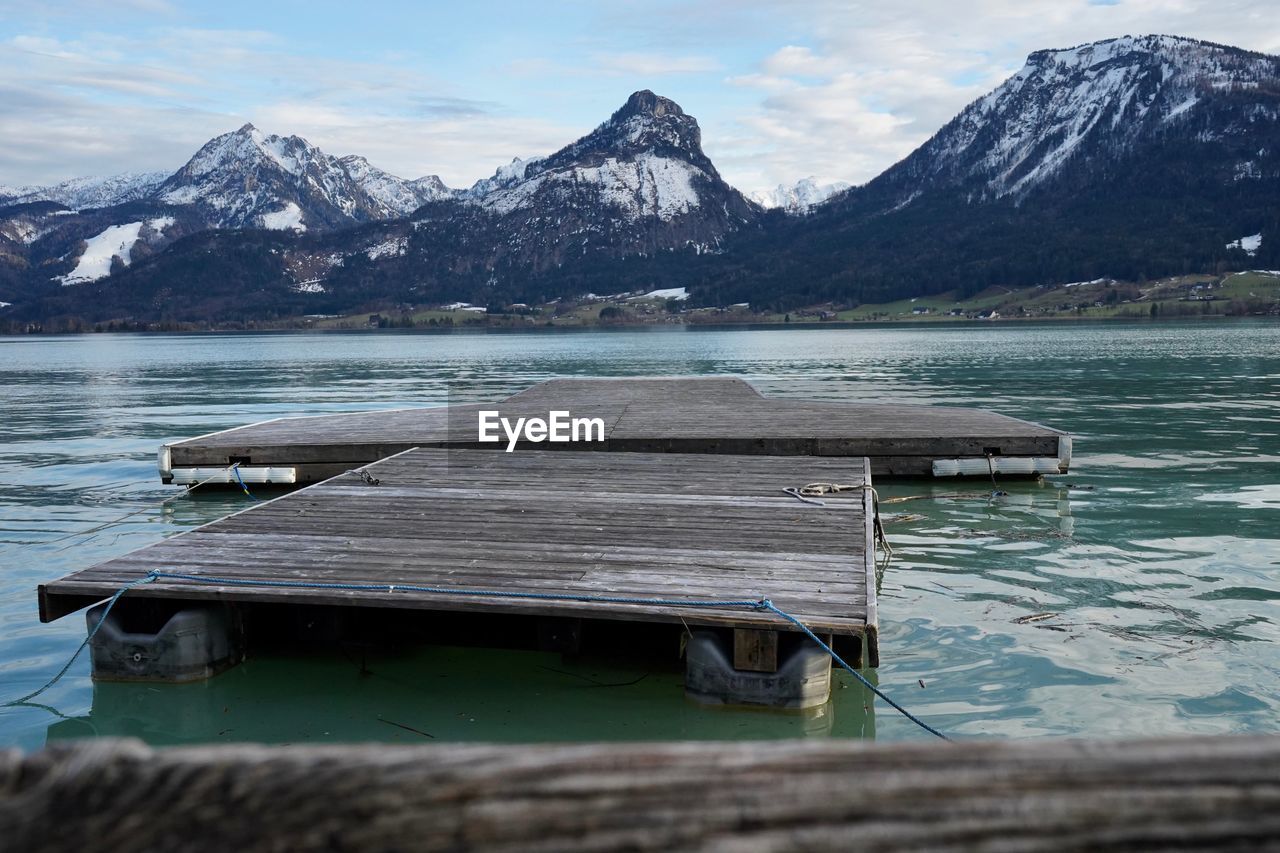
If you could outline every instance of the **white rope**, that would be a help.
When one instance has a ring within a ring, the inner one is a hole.
[[[875,537],[886,553],[886,565],[894,552],[887,540],[879,511],[880,498],[875,488],[870,484],[844,484],[829,482],[813,482],[800,487],[786,487],[782,491],[803,502],[825,507],[826,503],[815,498],[822,495],[833,494],[845,491],[861,490],[871,494],[873,501],[873,521]]]
[[[81,531],[74,531],[53,539],[30,544],[31,546],[52,544],[75,538],[94,534],[114,527],[135,516],[151,511],[172,501],[185,497],[191,492],[204,485],[222,477],[239,466],[238,462],[219,470],[216,474],[189,486],[185,490],[160,501],[158,505],[148,505],[128,513],[112,520]],[[74,546],[69,545],[57,550],[62,551]]]

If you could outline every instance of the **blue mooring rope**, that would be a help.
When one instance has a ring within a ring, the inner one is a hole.
[[[510,598],[646,605],[715,608],[746,608],[770,612],[793,624],[863,685],[914,724],[943,740],[950,741],[949,737],[921,720],[891,698],[845,661],[826,643],[799,619],[778,607],[769,599],[710,600],[706,601],[652,598],[585,595],[433,587],[409,584],[366,584],[326,582],[261,580],[186,574],[156,570],[139,579],[125,584],[111,597],[102,615],[80,646],[59,672],[42,687],[18,699],[3,703],[3,708],[23,704],[56,684],[66,673],[82,651],[92,640],[121,596],[130,589],[160,579],[178,580],[230,586],[325,589],[360,591],[382,591],[393,593],[397,590],[435,594],[447,594],[497,598]]]
[[[88,633],[85,639],[58,673],[51,679],[38,689],[20,698],[4,702],[0,707],[10,707],[24,704],[47,690],[59,681],[67,672],[83,651],[90,643],[105,621],[111,610],[127,590],[156,580],[154,572],[139,579],[125,584],[111,596],[99,620]]]
[[[926,731],[943,740],[950,741],[949,737],[921,720],[901,706],[842,659],[833,649],[797,618],[775,606],[769,599],[763,599],[759,604],[761,609],[766,609],[785,619],[796,626],[820,647],[829,654],[834,661],[851,674],[866,687],[909,720]]]
[[[241,489],[245,495],[254,500],[260,500],[258,497],[252,494],[243,480],[238,465],[232,465],[231,469]]]

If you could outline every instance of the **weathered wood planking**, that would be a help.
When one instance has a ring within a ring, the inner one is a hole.
[[[551,410],[566,410],[576,417],[600,417],[604,423],[606,442],[579,447],[615,451],[871,457],[874,474],[929,476],[934,458],[981,457],[988,452],[1008,456],[1058,456],[1060,431],[983,410],[897,404],[854,404],[765,398],[740,378],[549,380],[496,403],[279,419],[177,442],[167,446],[171,467],[225,466],[237,461],[250,465],[298,467],[299,482],[314,481],[413,447],[480,446],[476,441],[478,411],[497,408],[506,418],[545,416]],[[564,447],[544,443],[526,446],[541,450]]]
[[[770,599],[820,632],[866,637],[869,658],[876,660],[875,588],[871,528],[868,462],[862,458],[831,458],[564,452],[546,453],[434,448],[411,450],[367,467],[382,483],[372,487],[350,472],[42,586],[41,619],[52,620],[155,570],[244,579],[444,587],[457,593],[246,587],[164,580],[131,590],[130,596],[284,602],[553,615],[789,630],[775,615],[746,607],[715,609],[648,604],[480,597],[465,590],[700,601]],[[814,481],[838,482],[855,487],[820,506],[796,500],[782,489]]]
[[[600,851],[1038,850],[1275,850],[1280,833],[1280,736],[1261,735],[1124,741],[984,741],[950,744],[873,743],[847,740],[630,744],[490,745],[211,746],[152,749],[135,740],[93,739],[49,746],[40,752],[0,751],[0,835],[12,849],[32,852],[76,850],[299,851],[343,850],[500,851]]]

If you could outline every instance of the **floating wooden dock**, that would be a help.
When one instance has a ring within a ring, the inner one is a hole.
[[[686,690],[693,699],[802,707],[827,701],[832,660],[803,630],[825,639],[854,666],[879,664],[872,473],[915,476],[1027,476],[1068,470],[1071,438],[1059,431],[985,411],[919,406],[768,399],[738,379],[551,380],[495,403],[267,421],[162,447],[159,467],[165,482],[315,484],[170,539],[46,584],[39,589],[41,619],[47,622],[104,599],[132,583],[128,598],[186,603],[182,625],[218,626],[220,657],[184,659],[166,672],[215,672],[239,659],[241,617],[267,607],[378,608],[535,620],[540,634],[549,621],[666,624],[687,632]],[[506,452],[507,442],[483,443],[478,429],[482,410],[509,420],[563,415],[600,421],[595,439],[551,444],[528,436]],[[171,644],[169,634],[133,635],[123,623],[113,623],[95,641],[95,671],[109,677],[143,676],[147,654]],[[809,501],[785,492],[813,483],[840,484],[836,493]]]
[[[495,403],[277,419],[171,443],[160,448],[159,471],[164,482],[188,484],[219,477],[230,480],[226,467],[239,462],[238,475],[250,483],[312,483],[415,447],[474,447],[501,451],[504,445],[477,442],[478,412],[497,409],[503,417],[545,417],[554,409],[603,420],[605,441],[574,445],[521,442],[521,448],[782,456],[868,457],[875,476],[1018,476],[1065,473],[1070,465],[1071,437],[1064,432],[984,410],[899,404],[846,403],[766,398],[744,380],[727,378],[689,379],[563,379],[547,381]]]
[[[778,634],[796,631],[774,613],[751,606],[697,606],[705,602],[769,600],[848,652],[852,662],[878,663],[871,473],[864,457],[785,457],[658,453],[541,452],[426,448],[405,451],[363,469],[378,485],[356,472],[346,473],[39,587],[40,618],[47,622],[96,602],[155,571],[180,573],[193,579],[162,578],[130,590],[127,598],[387,608],[661,623],[732,630],[735,659],[760,652],[764,659],[743,667],[765,672],[776,666]],[[812,482],[840,483],[848,489],[809,503],[783,491]]]

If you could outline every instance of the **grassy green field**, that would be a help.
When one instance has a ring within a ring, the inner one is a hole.
[[[961,300],[953,292],[849,308],[832,305],[811,306],[786,313],[753,313],[746,305],[723,308],[691,308],[659,298],[624,297],[548,303],[497,315],[463,309],[439,308],[358,313],[345,316],[304,318],[306,326],[317,329],[496,326],[508,327],[628,325],[845,322],[950,322],[978,319],[1005,320],[1061,318],[1093,319],[1265,314],[1280,314],[1280,271],[1252,271],[1220,275],[1190,275],[1139,283],[1108,280],[1022,288],[993,287]]]
[[[967,319],[1027,319],[1061,317],[1112,318],[1271,313],[1280,312],[1280,272],[1244,272],[1221,276],[1189,275],[1142,283],[1107,280],[1016,289],[992,287],[968,299],[957,299],[954,292],[878,304],[867,304],[836,312],[834,319],[845,321],[903,321],[934,322]]]

